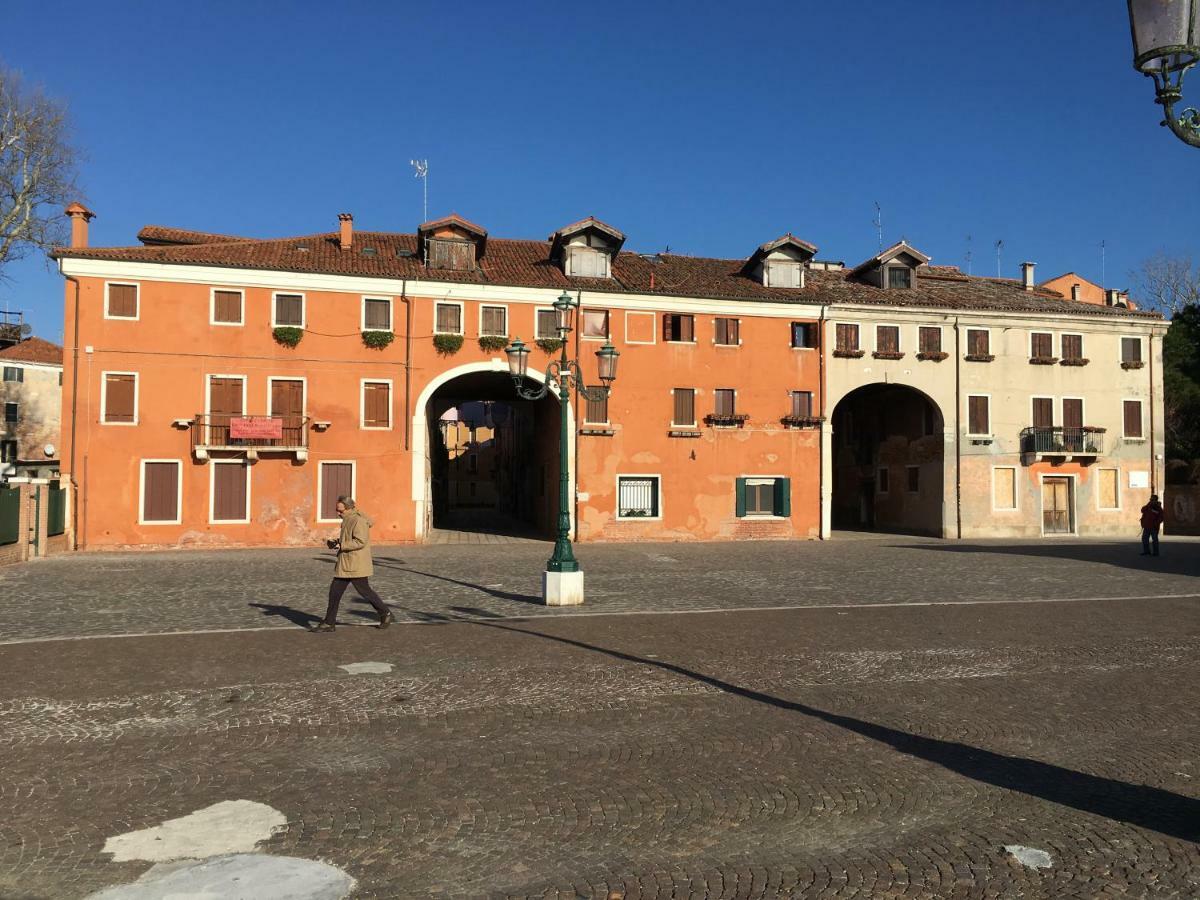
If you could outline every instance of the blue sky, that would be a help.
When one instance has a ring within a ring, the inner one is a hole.
[[[456,210],[500,237],[543,238],[561,225],[593,214],[626,232],[628,249],[738,258],[788,230],[820,246],[820,257],[855,263],[877,252],[873,203],[882,205],[885,244],[904,237],[942,264],[964,265],[969,245],[974,273],[996,275],[995,240],[1003,239],[1002,273],[1017,278],[1022,259],[1037,261],[1039,280],[1073,269],[1098,282],[1105,240],[1107,287],[1127,287],[1139,262],[1158,251],[1192,253],[1200,155],[1160,127],[1151,83],[1132,69],[1126,5],[1118,0],[868,3],[797,2],[760,8],[723,3],[283,3],[251,2],[70,4],[51,13],[43,3],[7,6],[0,59],[69,104],[85,160],[81,174],[95,246],[134,244],[136,231],[147,222],[261,237],[335,230],[337,212],[352,211],[359,229],[412,231],[421,219],[421,192],[408,160],[429,158],[430,217]],[[0,304],[27,310],[39,333],[57,341],[63,320],[61,279],[37,260],[16,265],[0,285]]]

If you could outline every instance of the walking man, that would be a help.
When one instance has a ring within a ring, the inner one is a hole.
[[[1157,494],[1152,494],[1149,503],[1142,507],[1140,522],[1142,529],[1142,540],[1143,550],[1141,555],[1159,556],[1159,530],[1164,520],[1164,511]],[[1151,554],[1151,542],[1154,548]]]
[[[359,511],[353,498],[343,496],[338,498],[335,510],[342,521],[339,539],[327,541],[327,546],[337,551],[334,575],[329,589],[327,610],[323,621],[312,627],[313,633],[329,633],[335,630],[336,618],[341,599],[348,586],[353,585],[357,593],[371,604],[379,615],[379,628],[386,628],[393,620],[393,615],[375,591],[370,587],[368,579],[374,573],[370,545],[370,528],[373,521]]]

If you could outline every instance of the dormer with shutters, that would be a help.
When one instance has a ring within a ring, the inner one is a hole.
[[[805,270],[817,251],[817,247],[788,233],[757,248],[743,266],[743,274],[768,287],[787,288],[801,288],[805,286]]]
[[[549,237],[551,261],[559,265],[567,277],[610,278],[612,262],[626,239],[623,233],[593,217],[589,217],[558,230]]]
[[[877,255],[855,267],[848,275],[849,279],[867,283],[886,290],[893,289],[908,289],[914,286],[916,271],[920,266],[929,264],[930,258],[904,241],[901,241],[887,248]]]
[[[428,269],[435,269],[472,272],[477,269],[479,260],[483,257],[486,249],[487,230],[454,214],[439,219],[421,224],[418,228],[418,247],[420,256]]]

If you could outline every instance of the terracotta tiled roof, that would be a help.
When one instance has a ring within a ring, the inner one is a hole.
[[[885,290],[857,281],[848,270],[809,270],[804,288],[771,288],[743,274],[744,259],[720,259],[660,254],[649,256],[621,251],[611,263],[612,279],[567,277],[550,258],[550,242],[491,238],[474,271],[426,270],[417,253],[417,235],[386,232],[355,232],[353,251],[340,251],[337,232],[279,239],[251,240],[208,235],[212,240],[157,246],[105,248],[58,248],[52,257],[225,267],[400,279],[647,294],[802,304],[845,303],[956,310],[1043,311],[1084,316],[1160,318],[1157,314],[1074,302],[1042,287],[1026,292],[1018,280],[966,276],[947,267],[920,267],[912,289]],[[202,234],[172,229],[160,230],[183,235]]]
[[[16,344],[0,350],[0,358],[9,361],[18,361],[36,363],[62,365],[63,361],[63,348],[37,337],[29,337]]]
[[[187,245],[216,243],[253,241],[255,239],[152,225],[147,225],[140,230],[137,236],[138,240],[147,245]]]

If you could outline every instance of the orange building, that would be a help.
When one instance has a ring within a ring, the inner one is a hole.
[[[567,456],[573,535],[578,540],[699,540],[824,537],[837,517],[942,535],[979,533],[994,503],[963,498],[956,447],[972,436],[982,474],[1006,452],[1019,470],[1018,425],[1028,423],[1029,396],[992,397],[988,423],[1013,421],[1013,435],[980,436],[955,390],[954,367],[978,365],[947,336],[972,323],[999,336],[1005,315],[1023,328],[1068,319],[1074,331],[1104,330],[1104,342],[1134,333],[1151,369],[1126,373],[1131,397],[1149,392],[1149,451],[1162,442],[1154,433],[1157,322],[1131,310],[1078,304],[1032,284],[963,276],[903,244],[853,269],[816,259],[816,246],[787,234],[733,260],[628,252],[622,232],[591,217],[561,228],[544,241],[490,238],[485,228],[454,215],[419,226],[415,233],[361,232],[344,213],[335,232],[266,241],[147,225],[134,247],[88,247],[89,210],[73,204],[72,245],[54,254],[67,281],[62,468],[72,487],[70,524],[78,547],[293,545],[319,541],[334,527],[337,495],[353,494],[374,519],[376,541],[423,541],[450,510],[447,444],[438,429],[446,412],[477,401],[504,407],[507,416],[494,459],[497,508],[510,522],[549,533],[558,502],[560,414],[554,391],[535,403],[517,397],[503,351],[514,336],[537,345],[529,369],[535,381],[558,350],[552,302],[566,290],[581,302],[568,349],[596,384],[596,351],[608,340],[621,352],[617,379],[606,402],[570,396]],[[863,407],[859,386],[911,387],[912,448],[903,491],[863,490],[882,446],[895,456],[883,407],[899,409],[886,391],[870,393],[875,407]],[[1016,534],[1035,529],[1040,515],[1013,474],[1013,514],[1001,519]],[[827,395],[855,414],[836,441]],[[1015,338],[990,371],[1027,362]],[[856,348],[879,320],[871,359]],[[1065,394],[1087,376],[1064,368]],[[844,463],[854,427],[854,473]],[[1082,512],[1070,520],[1084,534],[1091,522]]]

